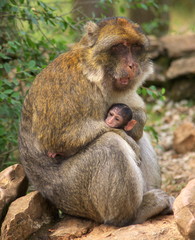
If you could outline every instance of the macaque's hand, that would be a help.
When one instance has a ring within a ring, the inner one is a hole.
[[[48,154],[48,157],[53,158],[55,158],[57,154],[58,153],[54,153],[48,152],[47,156]]]

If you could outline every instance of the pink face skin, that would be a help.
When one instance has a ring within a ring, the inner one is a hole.
[[[118,113],[120,113],[120,109],[116,107],[116,108],[111,109],[108,113],[107,118],[105,120],[106,124],[110,127],[114,128],[118,128],[122,126],[123,122],[124,121],[122,116]]]

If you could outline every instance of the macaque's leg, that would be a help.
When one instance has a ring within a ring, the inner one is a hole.
[[[161,183],[160,168],[158,163],[156,154],[149,139],[149,138],[148,134],[144,133],[142,138],[138,141],[138,143],[140,147],[141,161],[141,165],[140,166],[144,180],[144,191],[143,200],[141,205],[136,215],[136,219],[135,219],[134,223],[141,223],[153,216],[160,214],[167,214],[172,213],[172,207],[174,199],[173,197],[169,196],[163,191],[160,188]]]
[[[81,216],[96,220],[97,222],[119,226],[123,226],[132,222],[139,207],[142,201],[143,193],[143,181],[140,169],[136,163],[136,155],[132,149],[122,137],[114,133],[110,132],[102,135],[101,137],[82,152],[65,161],[63,161],[59,169],[59,175],[65,175],[65,177],[61,179],[62,182],[60,187],[61,191],[61,198],[56,198],[54,194],[51,200],[63,211],[69,214]]]
[[[144,192],[146,192],[152,189],[158,188],[158,190],[161,186],[161,178],[160,167],[158,161],[157,156],[152,145],[148,134],[144,132],[142,137],[138,142],[139,148],[140,146],[141,164],[140,166],[144,180]]]
[[[174,197],[172,197],[168,196],[165,192],[159,189],[154,189],[149,191],[144,194],[142,203],[136,215],[136,218],[134,222],[133,223],[135,224],[142,223],[148,219],[156,215],[160,214],[162,215],[167,214],[171,214],[172,212],[172,208],[174,200]]]

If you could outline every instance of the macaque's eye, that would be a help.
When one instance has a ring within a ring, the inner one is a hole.
[[[116,117],[115,119],[116,121],[120,121],[120,119]]]
[[[114,53],[121,53],[126,51],[127,50],[127,46],[126,46],[121,43],[118,44],[111,47],[111,52]]]
[[[144,54],[144,46],[140,44],[134,44],[131,46],[131,50],[133,54],[138,56],[142,54],[143,52]]]

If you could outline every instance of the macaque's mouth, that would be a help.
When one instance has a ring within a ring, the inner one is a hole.
[[[121,78],[117,80],[119,81],[118,82],[122,85],[128,85],[130,79],[128,78]]]

